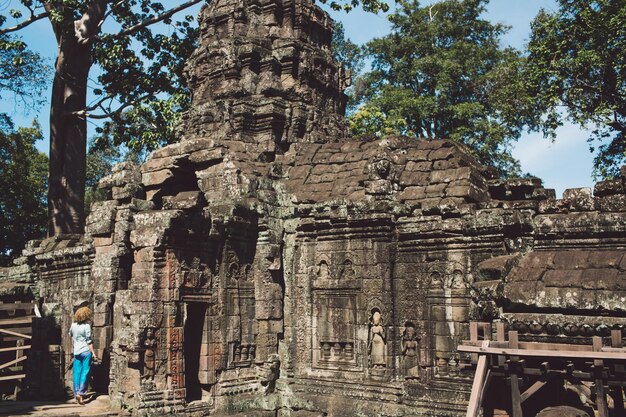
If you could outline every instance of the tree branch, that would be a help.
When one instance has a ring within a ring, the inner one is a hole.
[[[149,19],[127,28],[118,33],[113,36],[117,38],[130,35],[150,25],[157,23],[166,19],[177,13],[198,3],[205,0],[191,0],[184,3],[177,7],[173,8],[168,11]]]
[[[606,124],[615,130],[619,131],[622,135],[626,134],[626,125],[618,120],[618,113],[614,111],[613,117],[613,121]]]
[[[0,34],[4,34],[17,31],[24,28],[28,26],[36,21],[49,17],[49,12],[44,12],[37,15],[33,15],[28,19],[14,26],[4,29],[0,29]]]
[[[119,115],[124,112],[127,108],[134,106],[143,101],[147,98],[152,96],[153,94],[149,93],[123,104],[117,109],[100,114],[92,114],[88,112],[98,107],[99,107],[106,111],[106,110],[102,105],[103,103],[108,97],[105,98],[93,105],[81,110],[68,113],[68,115],[76,116],[80,118],[103,119],[109,118],[115,115]]]
[[[108,16],[111,15],[116,7],[124,3],[125,0],[119,0],[118,2],[111,6],[110,6],[109,10],[105,13],[101,20],[99,24],[99,27],[100,29],[102,25]]]
[[[108,0],[93,0],[90,4],[87,10],[80,19],[74,22],[75,34],[77,39],[80,44],[86,44],[94,37],[98,34],[106,12]]]
[[[103,108],[102,106],[104,102],[108,100],[111,100],[115,97],[108,95],[99,100],[93,104],[88,106],[83,110],[81,111],[85,113],[85,114],[98,108]]]
[[[61,35],[61,31],[59,23],[54,21],[53,19],[50,20],[53,30],[53,32],[58,43],[60,40]],[[55,11],[54,6],[51,2],[47,1],[43,1],[43,6],[47,13],[50,15]],[[60,10],[63,10],[62,6]]]

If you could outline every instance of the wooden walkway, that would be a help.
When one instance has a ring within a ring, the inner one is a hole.
[[[610,346],[604,346],[602,337],[596,336],[592,338],[592,345],[578,345],[532,342],[519,342],[517,331],[509,331],[506,341],[504,323],[496,323],[496,341],[488,340],[491,336],[491,324],[471,322],[470,327],[470,339],[458,347],[458,351],[470,353],[476,370],[466,417],[478,417],[490,393],[490,385],[498,379],[505,380],[510,388],[510,405],[509,416],[514,417],[523,417],[523,404],[529,400],[545,386],[556,381],[567,382],[577,394],[594,403],[598,417],[609,417],[607,395],[611,395],[613,407],[613,415],[624,416],[624,386],[626,386],[626,351],[622,344],[622,330],[612,330],[610,340]],[[535,381],[522,391],[522,380]],[[488,415],[494,411],[485,409],[483,415]],[[478,340],[481,332],[484,340]]]

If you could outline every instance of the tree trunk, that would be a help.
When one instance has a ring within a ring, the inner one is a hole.
[[[80,111],[86,108],[87,80],[92,61],[91,56],[91,44],[79,44],[72,27],[68,27],[57,35],[58,49],[52,93],[50,120],[50,158],[48,199],[49,235],[82,233],[84,224],[84,203],[86,163],[86,121],[84,117],[71,113]]]

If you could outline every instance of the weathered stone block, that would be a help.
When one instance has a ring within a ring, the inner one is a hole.
[[[427,181],[430,176],[430,172],[432,168],[432,162],[428,161],[414,161],[412,160],[407,163],[405,168],[405,172],[422,172],[424,176],[417,177],[420,178],[420,184]]]
[[[446,320],[446,316],[445,307],[443,306],[433,306],[430,311],[431,315],[431,320],[436,321],[444,321]]]
[[[533,190],[532,194],[532,198],[536,200],[556,199],[556,193],[554,189],[538,188],[537,188]]]
[[[603,269],[595,269],[594,268],[583,270],[580,284],[583,289],[589,289],[596,290],[594,289],[607,290],[624,290],[626,286],[626,282],[622,284],[617,279],[618,273],[618,269],[601,268]]]
[[[586,187],[587,188],[581,188],[569,189],[565,190],[563,195],[563,199],[569,203],[569,211],[592,211],[596,209],[596,203],[594,199],[590,188]]]
[[[518,256],[512,255],[506,255],[502,256],[499,256],[482,261],[476,268],[475,280],[478,281],[503,280],[507,277],[509,273],[518,261]],[[510,277],[509,280],[513,280]]]
[[[518,267],[520,268],[515,268],[511,274],[506,280],[512,282],[515,281],[540,281],[546,270],[542,268],[524,268]]]
[[[153,151],[150,155],[149,159],[154,159],[170,157],[176,155],[180,155],[181,147],[181,143],[174,143],[176,144],[171,144],[164,147],[160,149]]]
[[[572,288],[576,288],[580,286],[581,282],[582,274],[583,270],[547,270],[543,275],[543,281],[546,286],[559,287]]]
[[[625,191],[622,179],[618,177],[618,179],[611,180],[601,181],[595,184],[594,191],[594,196],[599,197],[608,196],[616,194],[624,194]]]
[[[147,187],[152,187],[161,185],[174,176],[172,169],[163,169],[161,170],[144,173],[142,175],[142,183]]]
[[[452,147],[442,147],[444,148],[437,149],[430,152],[428,156],[428,159],[432,161],[437,160],[444,159],[448,159],[453,157],[457,155],[455,154],[458,152],[456,148]]]
[[[543,200],[539,202],[538,209],[539,213],[543,214],[564,213],[569,212],[570,206],[568,200],[558,199],[546,199],[548,200]]]
[[[402,191],[397,193],[396,197],[400,200],[420,200],[426,197],[426,187],[422,186],[409,186]]]
[[[204,200],[203,195],[200,191],[189,191],[187,192],[181,192],[174,196],[169,196],[163,197],[163,208],[167,210],[176,209],[184,210],[199,207]]]
[[[143,164],[142,164],[140,169],[142,174],[158,171],[165,169],[174,169],[181,158],[178,154],[175,156],[171,156],[160,158],[153,159],[149,159]]]
[[[472,169],[469,167],[463,167],[459,168],[437,171],[431,171],[431,183],[448,183],[457,180],[468,179],[471,177]],[[445,149],[450,149],[449,147]]]
[[[427,186],[425,191],[428,196],[437,197],[442,197],[445,195],[444,190],[446,190],[447,184],[445,183],[438,183],[440,184],[435,184],[429,185]]]
[[[564,251],[556,253],[554,260],[554,266],[560,270],[565,269],[581,269],[587,266],[586,262],[589,255],[589,251],[579,250],[572,250],[570,251]]]
[[[137,248],[152,247],[159,247],[163,245],[166,241],[165,233],[167,229],[163,227],[147,226],[145,227],[140,227],[136,229],[131,231],[130,236],[130,240],[133,245]]]
[[[99,181],[98,186],[99,189],[105,189],[115,187],[122,187],[127,184],[138,183],[141,181],[141,174],[138,167],[131,163],[122,163],[113,167],[112,174],[104,177]]]
[[[94,204],[91,212],[86,221],[85,229],[87,233],[93,236],[98,235],[104,235],[112,233],[113,230],[116,212],[117,201],[107,201],[99,204]]]
[[[112,198],[116,200],[128,200],[134,198],[142,198],[145,194],[140,184],[134,183],[124,185],[123,187],[112,187]]]
[[[622,212],[626,211],[626,195],[622,194],[617,194],[613,195],[609,195],[602,197],[598,198],[600,211],[607,212]]]
[[[587,187],[581,188],[574,188],[566,189],[563,193],[563,199],[571,200],[584,199],[588,199],[592,197],[592,193],[591,188]]]
[[[625,251],[603,250],[595,250],[590,252],[587,260],[589,268],[617,268],[620,264],[620,262],[625,254]]]
[[[537,295],[538,283],[535,281],[526,281],[524,282],[515,282],[507,284],[504,288],[504,297],[514,302],[522,303],[526,304],[531,303],[537,300]],[[544,304],[546,302],[541,302]]]
[[[447,336],[435,336],[435,349],[438,355],[442,353],[445,358],[449,352],[451,352],[454,348],[453,342],[451,338]]]

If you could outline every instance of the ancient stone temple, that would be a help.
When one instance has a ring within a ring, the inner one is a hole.
[[[30,244],[14,267],[1,271],[0,280],[27,288],[19,294],[36,303],[42,315],[34,321],[32,368],[23,388],[35,397],[69,382],[70,339],[66,336],[74,309],[85,304],[94,310],[95,347],[103,359],[94,378],[94,387],[109,393],[115,408],[137,415],[344,416],[465,416],[473,377],[469,354],[456,350],[470,335],[471,320],[503,323],[525,338],[581,343],[626,327],[626,176],[597,184],[595,189],[569,189],[560,200],[536,178],[501,180],[494,171],[478,164],[463,146],[444,140],[428,141],[402,137],[350,138],[343,117],[348,76],[331,56],[331,19],[310,0],[214,0],[200,15],[201,44],[186,66],[193,95],[192,111],[185,115],[180,143],[159,149],[141,167],[122,163],[99,184],[109,197],[93,206],[83,236],[61,236]]]

